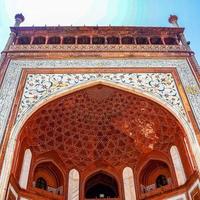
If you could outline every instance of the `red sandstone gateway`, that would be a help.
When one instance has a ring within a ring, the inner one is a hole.
[[[104,199],[111,200],[200,200],[200,179],[199,175],[200,167],[199,129],[200,125],[200,101],[199,74],[196,61],[183,34],[183,28],[178,27],[176,16],[170,16],[169,21],[174,27],[68,27],[18,27],[24,20],[23,14],[17,14],[15,26],[11,28],[11,34],[0,61],[0,103],[0,131],[1,135],[0,180],[0,199],[13,200],[85,200]]]

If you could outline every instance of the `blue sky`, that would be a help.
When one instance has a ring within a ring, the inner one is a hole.
[[[25,18],[24,26],[41,25],[39,26],[48,25],[90,25],[114,25],[151,26],[171,26],[168,22],[168,18],[170,14],[176,14],[179,18],[179,25],[186,28],[185,33],[188,40],[191,41],[191,48],[195,51],[198,61],[200,61],[200,0],[58,0],[54,1],[44,0],[0,0],[0,50],[1,52],[7,40],[9,33],[9,26],[14,25],[14,15],[17,13],[23,13],[26,19]]]

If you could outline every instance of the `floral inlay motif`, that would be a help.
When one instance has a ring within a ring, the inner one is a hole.
[[[23,96],[21,102],[18,115],[18,119],[23,116],[23,112],[24,113],[42,99],[46,98],[51,95],[81,84],[86,83],[93,81],[99,80],[111,82],[117,84],[123,85],[130,88],[139,90],[143,92],[147,92],[158,97],[168,103],[176,109],[180,113],[185,117],[185,112],[176,87],[173,77],[171,73],[109,73],[92,73],[84,74],[78,73],[80,74],[29,74],[27,78]]]

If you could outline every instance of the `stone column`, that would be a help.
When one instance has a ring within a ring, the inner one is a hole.
[[[161,42],[162,40],[163,45],[167,45],[165,43],[164,37],[161,37]]]
[[[5,60],[7,52],[6,54],[6,51],[8,51],[11,44],[13,44],[14,41],[16,37],[16,33],[15,32],[11,32],[9,38],[3,51],[0,59],[0,69],[2,65]],[[24,16],[21,14],[16,14],[15,17],[15,22],[14,27],[19,27],[20,25],[24,20]]]
[[[49,37],[47,35],[45,38],[45,44],[48,44],[48,41]]]
[[[150,39],[152,38],[148,37],[147,38],[148,42],[151,46],[151,40]]]
[[[64,37],[62,36],[60,36],[60,43],[62,46],[63,42]]]

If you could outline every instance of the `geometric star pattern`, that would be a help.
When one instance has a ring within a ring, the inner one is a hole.
[[[99,85],[87,88],[59,98],[47,104],[34,113],[30,119],[25,124],[26,131],[24,131],[23,138],[26,138],[28,146],[30,147],[36,156],[52,151],[56,152],[62,160],[65,165],[66,169],[75,168],[80,170],[85,169],[92,163],[99,160],[103,160],[113,166],[119,166],[130,165],[134,167],[141,156],[154,150],[156,150],[168,152],[172,145],[177,145],[177,139],[183,134],[178,122],[174,116],[168,111],[158,104],[152,101],[140,96],[104,85]]]

